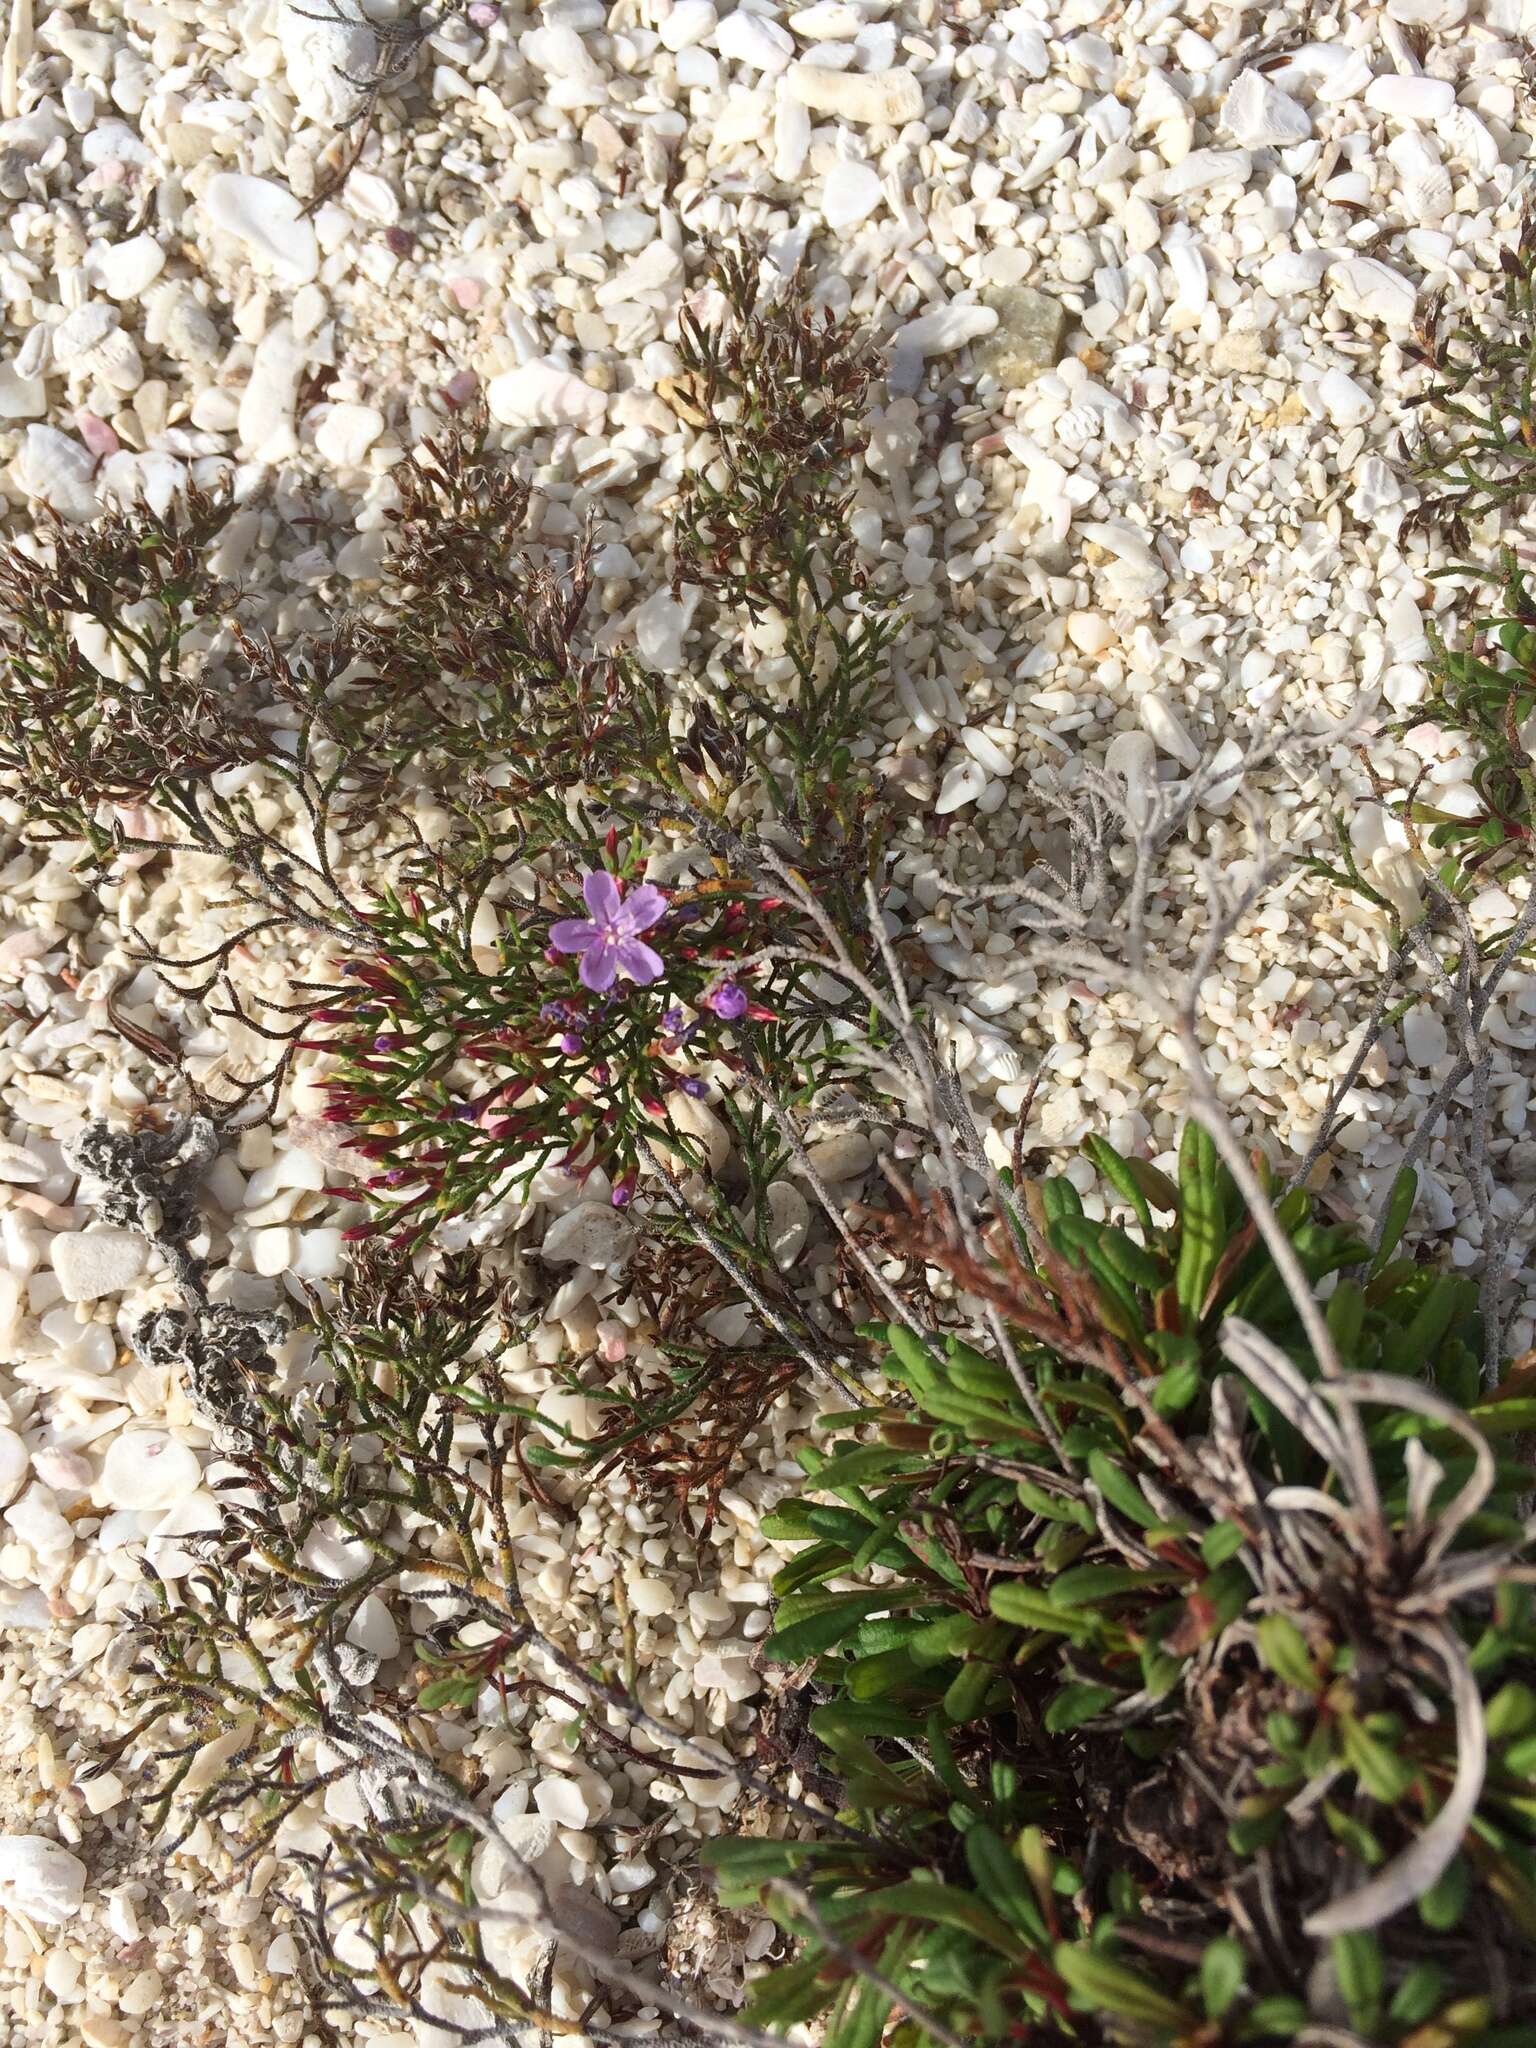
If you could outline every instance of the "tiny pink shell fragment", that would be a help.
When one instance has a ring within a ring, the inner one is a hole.
[[[472,398],[479,388],[479,379],[473,371],[463,369],[454,373],[442,388],[443,395],[452,404],[463,404]]]
[[[461,309],[469,310],[478,306],[483,296],[483,287],[479,279],[468,276],[453,278],[448,285],[448,294]]]
[[[499,7],[488,0],[476,0],[467,10],[469,21],[477,27],[487,28],[495,23],[499,15]]]
[[[99,458],[105,458],[120,451],[121,443],[111,426],[98,415],[86,408],[81,408],[74,413],[74,423],[82,441],[91,454]]]

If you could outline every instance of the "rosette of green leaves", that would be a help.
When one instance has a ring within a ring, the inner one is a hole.
[[[1536,1930],[1536,1633],[1519,1573],[1459,1618],[1486,1704],[1494,1761],[1476,1830],[1441,1883],[1382,1930],[1316,1943],[1301,1928],[1338,1876],[1369,1872],[1409,1842],[1444,1799],[1457,1752],[1447,1701],[1373,1659],[1370,1625],[1340,1588],[1317,1584],[1289,1616],[1253,1522],[1220,1514],[1221,1490],[1201,1477],[1240,1452],[1256,1500],[1278,1485],[1339,1492],[1308,1440],[1255,1391],[1241,1407],[1218,1341],[1224,1319],[1241,1315],[1315,1376],[1292,1302],[1204,1133],[1188,1130],[1176,1182],[1095,1142],[1092,1157],[1125,1204],[1125,1222],[1093,1219],[1066,1178],[1021,1193],[1020,1236],[1064,1313],[1057,1345],[1014,1334],[1048,1432],[999,1357],[960,1338],[885,1331],[890,1400],[802,1458],[810,1484],[766,1519],[765,1533],[804,1545],[781,1572],[769,1654],[814,1688],[810,1727],[840,1798],[836,1821],[814,1840],[723,1842],[707,1851],[729,1901],[762,1901],[799,1940],[797,1959],[762,1981],[751,2009],[767,2025],[819,2018],[834,2048],[894,2038],[1184,2044],[1290,2041],[1315,2024],[1348,2025],[1359,2039],[1423,2048],[1536,2042],[1508,1993],[1490,1989],[1484,1946],[1517,1971]],[[1276,1204],[1347,1370],[1426,1377],[1495,1442],[1536,1422],[1522,1374],[1480,1401],[1475,1287],[1397,1252],[1414,1185],[1401,1177],[1376,1252],[1296,1191]],[[1465,1444],[1417,1415],[1391,1408],[1366,1433],[1389,1520],[1409,1515],[1412,1442],[1439,1461],[1446,1492],[1466,1477]],[[1529,1470],[1504,1460],[1494,1494],[1456,1540],[1471,1554],[1528,1543],[1517,1507]],[[1131,1398],[1099,1365],[1106,1337],[1130,1372]],[[1267,1900],[1258,1933],[1246,1899]]]

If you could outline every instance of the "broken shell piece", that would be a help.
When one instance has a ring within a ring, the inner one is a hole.
[[[191,366],[210,366],[220,354],[220,338],[216,322],[185,282],[175,281],[156,287],[146,300],[145,339],[151,347],[161,348],[178,362]]]
[[[316,231],[293,194],[272,180],[228,171],[213,176],[204,192],[202,200],[215,229],[238,240],[260,266],[287,284],[296,286],[312,281],[320,268]]]
[[[1343,258],[1329,266],[1327,280],[1333,296],[1344,311],[1360,319],[1378,321],[1389,327],[1406,328],[1412,324],[1417,295],[1414,285],[1398,271],[1375,258]]]
[[[819,65],[802,62],[791,65],[783,77],[790,96],[811,110],[840,117],[859,124],[899,127],[922,117],[924,92],[913,72],[899,69],[876,74],[832,70]]]
[[[71,523],[88,522],[100,508],[93,478],[94,460],[81,443],[47,425],[30,425],[13,468],[17,479],[27,498],[47,506]]]
[[[91,300],[70,313],[52,332],[52,356],[54,364],[62,370],[72,371],[76,364],[96,350],[107,337],[119,328],[121,317],[116,307],[101,300]]]
[[[486,400],[492,418],[505,425],[577,425],[592,433],[601,429],[608,405],[605,395],[557,363],[538,358],[494,378],[487,388]]]

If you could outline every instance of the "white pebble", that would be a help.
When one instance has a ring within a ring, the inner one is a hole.
[[[242,452],[251,460],[272,466],[288,459],[297,451],[294,414],[299,384],[309,365],[309,353],[297,339],[291,320],[276,322],[258,343],[248,382],[239,404],[238,429]]]
[[[114,300],[124,302],[137,299],[162,271],[165,261],[165,252],[151,234],[141,233],[99,251],[95,258],[94,273],[102,288]]]
[[[1395,119],[1434,122],[1441,120],[1450,113],[1455,104],[1455,87],[1447,81],[1424,76],[1412,76],[1389,73],[1373,79],[1364,96],[1366,105]]]
[[[10,1501],[26,1478],[29,1466],[29,1456],[25,1442],[15,1430],[0,1425],[0,1506]]]
[[[1110,623],[1101,613],[1081,611],[1070,614],[1067,621],[1067,636],[1080,651],[1095,656],[1103,653],[1114,643],[1115,635]]]
[[[129,1430],[114,1439],[107,1451],[97,1491],[101,1500],[114,1507],[139,1511],[174,1507],[199,1487],[202,1469],[197,1455],[190,1445],[162,1431]]]
[[[101,1228],[80,1232],[66,1232],[54,1237],[50,1246],[51,1260],[66,1302],[89,1302],[123,1292],[139,1277],[145,1265],[147,1250],[145,1239],[127,1229]]]
[[[664,46],[675,52],[700,42],[715,28],[718,18],[717,11],[711,0],[679,0],[660,25],[659,35]]]
[[[0,1906],[43,1924],[60,1924],[76,1916],[83,1902],[87,1870],[82,1860],[60,1844],[44,1836],[27,1834],[0,1835]]]
[[[502,424],[517,426],[548,426],[575,425],[592,434],[599,430],[606,415],[606,396],[555,362],[537,358],[491,380],[485,397],[492,417]]]
[[[535,1787],[533,1796],[538,1812],[559,1827],[576,1830],[583,1829],[594,1815],[594,1807],[582,1782],[574,1777],[562,1776],[542,1778]]]
[[[805,1243],[810,1224],[810,1207],[801,1191],[788,1181],[775,1181],[767,1189],[767,1203],[770,1220],[769,1241],[774,1260],[780,1271],[785,1271],[794,1263]]]
[[[1278,88],[1260,72],[1250,68],[1241,72],[1228,89],[1220,109],[1220,123],[1243,150],[1272,146],[1283,147],[1309,138],[1312,124],[1305,107]]]
[[[84,1492],[90,1488],[92,1481],[92,1467],[89,1459],[78,1452],[55,1445],[41,1446],[31,1460],[38,1479],[55,1492]],[[0,1498],[5,1495],[4,1474],[0,1471]]]
[[[937,815],[947,815],[977,800],[986,788],[988,778],[982,766],[966,753],[952,760],[944,775],[935,807]]]
[[[1110,742],[1105,752],[1105,767],[1121,779],[1125,788],[1127,816],[1133,825],[1140,825],[1149,814],[1158,783],[1155,747],[1150,732],[1132,730],[1119,733]]]
[[[1333,262],[1326,273],[1330,290],[1344,311],[1358,318],[1377,321],[1390,327],[1407,328],[1412,324],[1417,295],[1414,285],[1398,271],[1375,258],[1346,258]]]
[[[828,1183],[841,1183],[855,1178],[865,1172],[873,1162],[874,1151],[869,1139],[858,1131],[842,1130],[818,1140],[807,1147],[807,1156],[819,1178]]]
[[[854,226],[866,219],[880,203],[883,187],[878,173],[868,164],[840,159],[828,170],[823,184],[822,211],[828,227],[838,231]]]
[[[789,28],[806,41],[853,41],[865,25],[865,16],[847,0],[813,0],[813,4],[797,11],[789,17]]]
[[[292,1935],[284,1933],[275,1937],[266,1950],[263,1966],[269,1974],[275,1976],[297,1975],[300,1965],[299,1949]]]
[[[266,1277],[275,1277],[287,1271],[293,1263],[296,1251],[295,1233],[287,1227],[259,1228],[250,1234],[249,1245],[254,1271]]]
[[[1402,1024],[1402,1034],[1405,1052],[1412,1063],[1419,1068],[1432,1068],[1445,1056],[1450,1044],[1446,1025],[1436,1013],[1421,1004],[1405,1017]]]
[[[339,1276],[344,1269],[346,1257],[345,1243],[340,1227],[322,1227],[300,1231],[298,1235],[298,1250],[291,1269],[297,1277],[305,1279],[330,1279]]]
[[[83,523],[95,517],[100,507],[93,477],[95,461],[81,443],[48,425],[29,425],[13,468],[19,485],[28,499],[46,506],[70,523]]]
[[[47,1179],[49,1168],[35,1154],[8,1141],[0,1140],[0,1182],[16,1185],[34,1184]]]
[[[1191,771],[1200,765],[1201,753],[1186,727],[1163,693],[1149,690],[1140,700],[1139,709],[1143,724],[1159,748]]]
[[[385,1660],[396,1656],[400,1647],[399,1630],[385,1601],[376,1594],[369,1594],[359,1605],[346,1631],[348,1641]]]
[[[999,314],[993,307],[952,303],[911,320],[898,330],[893,339],[894,349],[912,351],[925,357],[951,352],[971,341],[991,334],[999,325]]]
[[[775,76],[787,67],[794,53],[793,37],[776,22],[744,9],[739,9],[720,21],[715,33],[715,46],[727,61],[744,65]]]
[[[378,408],[366,404],[338,403],[331,406],[315,432],[315,444],[319,453],[336,469],[350,470],[361,466],[368,450],[384,429],[384,416]]]
[[[1375,402],[1366,388],[1342,370],[1336,368],[1325,372],[1316,385],[1316,396],[1330,420],[1336,425],[1346,428],[1363,424],[1375,412]]]
[[[42,377],[22,375],[12,362],[0,363],[0,420],[26,420],[40,418],[47,410],[46,387]]]
[[[663,673],[674,673],[683,666],[684,640],[698,594],[692,589],[685,590],[680,600],[674,600],[665,588],[659,588],[638,608],[632,621],[637,653],[646,665]]]
[[[802,62],[791,66],[786,76],[791,94],[814,111],[834,115],[858,124],[900,127],[921,117],[923,110],[923,89],[914,74],[906,70],[893,70],[876,74],[830,70],[822,66]]]
[[[237,239],[261,267],[289,287],[313,281],[319,270],[319,248],[314,226],[291,191],[269,179],[223,171],[210,179],[202,200],[215,229]]]
[[[339,10],[334,18],[327,18],[324,10],[304,5],[302,0],[286,0],[276,24],[289,86],[299,110],[307,119],[333,129],[343,124],[358,107],[358,88],[352,81],[367,79],[375,68],[377,47],[374,35],[364,19],[347,19]]]
[[[555,1219],[545,1233],[539,1255],[549,1263],[581,1265],[596,1270],[603,1270],[623,1259],[633,1239],[633,1228],[621,1211],[606,1203],[580,1202]]]

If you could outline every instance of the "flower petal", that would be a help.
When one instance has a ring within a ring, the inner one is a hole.
[[[579,980],[591,991],[601,993],[611,988],[617,976],[621,948],[605,944],[600,944],[592,947],[583,954],[579,970]]]
[[[553,923],[549,934],[550,944],[558,951],[568,953],[582,952],[595,943],[601,935],[598,926],[586,920],[566,919]]]
[[[642,985],[659,980],[665,971],[665,962],[655,950],[639,939],[625,938],[610,950],[619,969],[630,979]]]
[[[664,915],[667,907],[667,899],[663,891],[654,885],[642,883],[625,899],[619,911],[616,923],[621,932],[628,934],[637,934],[651,927]]]
[[[599,924],[611,924],[619,913],[621,899],[618,880],[605,870],[587,872],[583,879],[583,897],[592,916]]]

